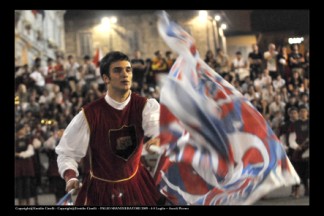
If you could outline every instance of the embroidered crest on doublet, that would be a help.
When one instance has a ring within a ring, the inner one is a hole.
[[[109,142],[112,150],[115,155],[127,161],[133,154],[138,146],[136,134],[136,129],[134,125],[127,126],[123,125],[120,129],[113,129],[109,130]]]

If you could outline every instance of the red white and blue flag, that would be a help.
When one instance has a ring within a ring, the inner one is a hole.
[[[160,185],[160,190],[174,205],[250,205],[266,194],[279,187],[292,185],[301,182],[288,158],[282,145],[266,121],[262,116],[245,97],[206,64],[200,57],[193,38],[178,25],[170,20],[166,13],[162,12],[159,16],[158,27],[160,34],[167,44],[179,55],[162,86],[160,100],[161,105],[160,128],[160,136],[161,148],[164,150],[157,164],[155,175],[156,183]]]

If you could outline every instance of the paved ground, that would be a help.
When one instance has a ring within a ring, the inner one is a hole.
[[[268,194],[265,198],[260,200],[255,203],[255,205],[277,205],[275,206],[282,205],[309,205],[309,198],[307,195],[306,197],[302,196],[298,199],[297,199],[290,197],[291,188],[289,187],[281,187],[283,188],[278,188],[278,189]],[[302,187],[301,189],[301,194],[305,193],[304,192],[304,190]]]
[[[309,205],[309,197],[302,197],[298,199],[295,199],[289,196],[290,194],[290,187],[284,187],[276,190],[268,194],[267,196],[260,200],[255,203],[254,205],[260,205],[258,206],[265,205],[274,205],[278,206],[283,205]],[[52,194],[43,194],[38,196],[39,204],[42,205],[55,205],[55,196]],[[17,205],[17,200],[15,200],[15,205]],[[302,195],[303,193],[303,187],[302,189]],[[34,205],[33,201],[31,204]]]

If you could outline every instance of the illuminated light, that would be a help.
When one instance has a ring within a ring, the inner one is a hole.
[[[48,119],[47,124],[52,124],[52,122],[53,121],[49,120]]]
[[[302,37],[298,37],[294,38],[289,38],[288,40],[289,44],[299,44],[304,41],[304,38]]]
[[[215,15],[214,19],[217,21],[220,21],[221,19],[222,18],[218,15]]]
[[[41,124],[44,124],[46,122],[43,118],[41,121]]]
[[[222,25],[221,23],[221,27],[224,31],[225,30],[227,29],[227,25],[223,23]]]
[[[107,17],[103,17],[101,20],[101,24],[104,25],[110,25],[110,19]]]
[[[19,96],[15,96],[15,105],[19,105],[20,104],[20,100]]]
[[[104,32],[102,33],[109,31],[111,27],[111,23],[109,18],[108,17],[104,17],[103,19],[102,17],[101,23],[98,27],[99,32]]]
[[[199,19],[201,22],[205,22],[208,18],[208,12],[205,10],[200,10],[199,13]]]
[[[113,24],[117,23],[117,17],[114,16],[110,18],[110,22]]]

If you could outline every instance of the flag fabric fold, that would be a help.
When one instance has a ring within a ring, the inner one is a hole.
[[[292,185],[301,182],[288,158],[282,145],[264,118],[242,94],[207,65],[200,57],[193,38],[177,24],[169,20],[168,15],[164,11],[159,14],[158,29],[161,36],[170,48],[177,52],[179,56],[171,69],[167,78],[163,82],[160,99],[161,106],[160,125],[160,138],[161,146],[164,150],[156,166],[155,178],[156,182],[160,186],[160,190],[174,205],[245,205],[252,204],[267,193],[279,187]]]

